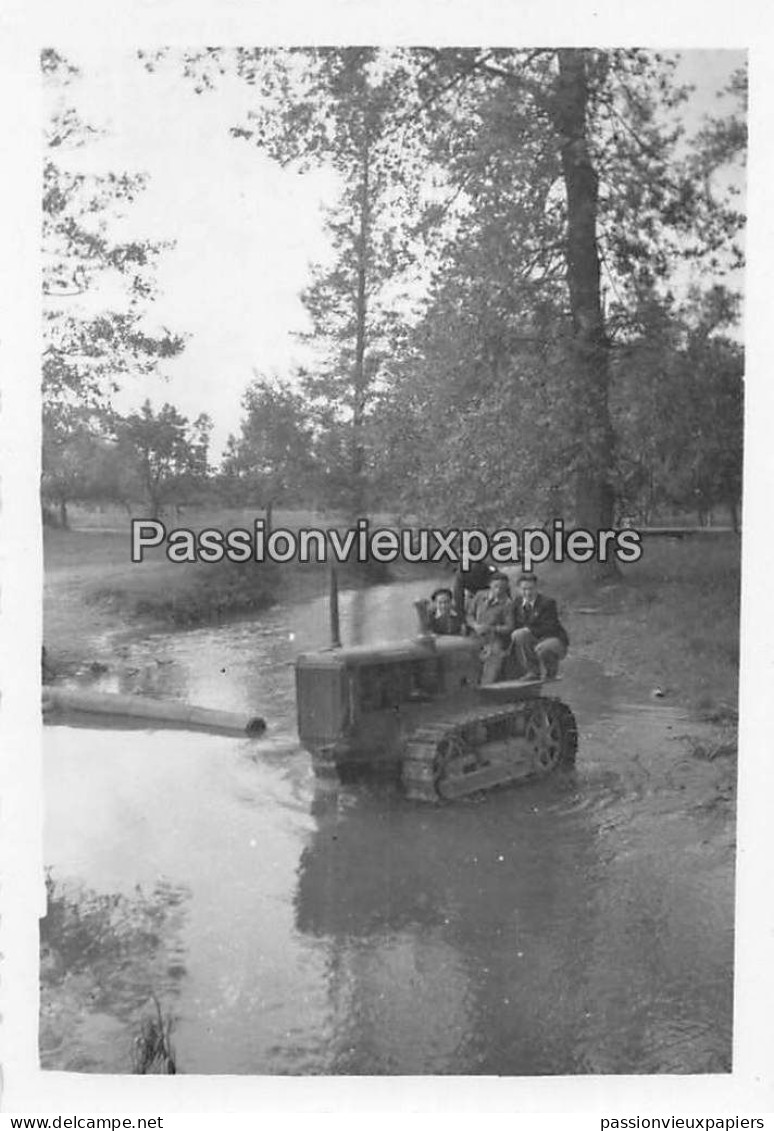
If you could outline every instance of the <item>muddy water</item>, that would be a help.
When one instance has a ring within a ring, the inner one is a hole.
[[[51,910],[44,928],[41,1052],[43,1067],[87,1071],[129,1071],[132,1037],[152,995],[175,1020],[174,1043],[180,1069],[186,1073],[541,1074],[729,1071],[731,1043],[733,889],[730,826],[706,800],[710,771],[685,752],[686,719],[580,659],[568,661],[560,692],[576,711],[581,735],[577,769],[571,774],[490,794],[484,800],[434,808],[406,803],[390,785],[320,790],[303,751],[294,747],[293,655],[326,640],[325,606],[315,602],[276,610],[258,622],[151,638],[129,648],[120,680],[106,674],[101,686],[262,712],[292,747],[286,755],[258,755],[251,740],[174,732],[53,726],[45,728],[46,828]],[[344,594],[341,634],[347,642],[412,635],[414,586]]]

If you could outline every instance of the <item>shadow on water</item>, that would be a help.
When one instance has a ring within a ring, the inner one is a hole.
[[[47,856],[57,900],[66,892],[67,915],[54,902],[44,929],[47,953],[58,954],[55,979],[44,972],[42,1041],[45,1067],[127,1072],[126,1025],[157,985],[175,1001],[177,1056],[187,1072],[401,1074],[540,1074],[728,1071],[730,1067],[733,891],[729,851],[702,838],[701,818],[679,793],[681,713],[650,703],[626,680],[607,678],[598,666],[575,658],[554,690],[577,711],[581,747],[576,770],[467,802],[436,807],[407,803],[390,784],[320,789],[304,751],[260,755],[247,739],[159,731],[83,730],[54,726],[46,730]],[[324,601],[277,609],[259,622],[154,637],[134,645],[126,663],[153,676],[156,693],[267,715],[272,735],[294,733],[293,657],[324,642],[328,623]],[[342,628],[345,641],[396,638],[414,633],[412,602],[427,586],[379,587],[343,595]],[[86,1009],[76,1030],[52,1023],[52,1016],[79,1003]]]

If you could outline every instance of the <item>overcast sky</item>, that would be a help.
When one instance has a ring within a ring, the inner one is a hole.
[[[255,369],[283,375],[310,356],[293,334],[309,327],[299,294],[308,282],[310,265],[330,254],[323,230],[321,205],[335,196],[335,177],[323,171],[301,175],[280,169],[249,143],[229,137],[229,127],[243,123],[255,91],[235,79],[224,79],[217,91],[197,95],[178,67],[168,64],[150,75],[132,52],[102,49],[67,49],[67,57],[83,70],[68,92],[86,120],[107,130],[78,157],[94,169],[149,173],[149,185],[115,233],[175,241],[176,247],[162,256],[157,277],[160,293],[152,315],[154,322],[190,336],[184,354],[164,366],[169,382],[151,379],[129,385],[115,403],[124,411],[148,397],[157,405],[168,399],[191,417],[206,410],[214,419],[212,458],[218,459],[228,433],[238,429],[241,396]],[[698,86],[689,114],[693,122],[716,107],[715,93],[744,58],[739,51],[686,51],[680,77]]]

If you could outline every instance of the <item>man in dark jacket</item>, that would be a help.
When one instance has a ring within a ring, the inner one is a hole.
[[[565,657],[569,644],[568,634],[559,620],[556,601],[538,592],[535,574],[522,573],[518,579],[519,596],[514,603],[515,628],[511,636],[513,650],[524,678],[552,679],[556,677],[560,660]]]

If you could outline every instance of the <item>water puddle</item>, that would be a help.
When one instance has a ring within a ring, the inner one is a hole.
[[[688,757],[680,737],[687,724],[682,714],[580,659],[571,660],[555,690],[575,710],[581,735],[577,769],[542,781],[489,794],[484,799],[434,808],[409,803],[389,784],[323,790],[312,775],[308,755],[295,745],[293,657],[324,642],[328,619],[323,600],[275,610],[256,622],[151,637],[125,645],[121,671],[98,674],[95,686],[260,713],[289,745],[283,754],[258,754],[250,739],[158,730],[48,726],[45,731],[45,858],[49,867],[49,917],[43,928],[44,953],[41,1058],[46,1068],[92,1071],[130,1071],[132,1036],[152,994],[175,1019],[174,1039],[180,1070],[188,1073],[531,1074],[729,1071],[730,1065],[733,937],[732,861],[727,848],[705,845],[674,781]],[[427,587],[409,584],[344,594],[341,633],[350,642],[411,636],[416,629],[411,601]]]

